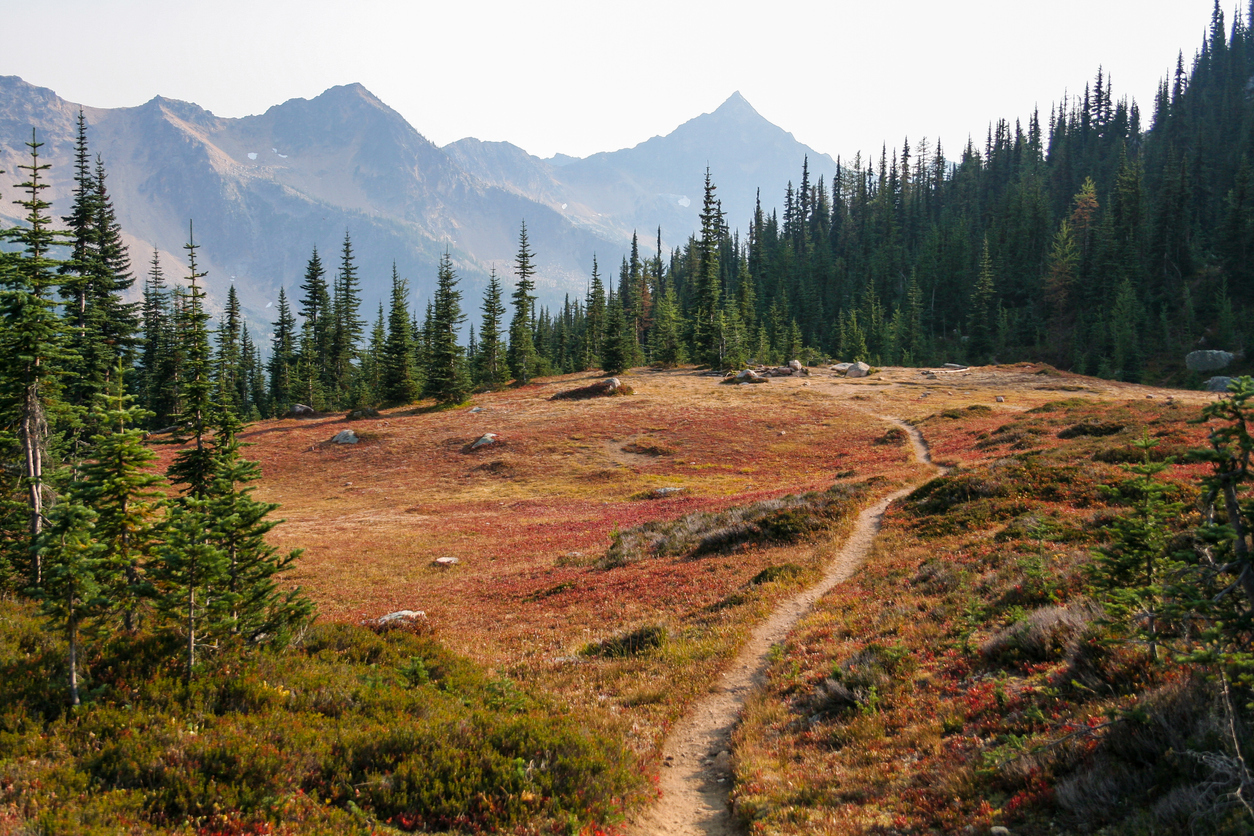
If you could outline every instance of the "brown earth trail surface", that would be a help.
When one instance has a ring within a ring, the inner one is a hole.
[[[661,799],[634,822],[629,831],[634,836],[732,836],[743,831],[732,816],[727,803],[731,781],[731,734],[749,693],[763,684],[771,648],[781,642],[821,596],[851,576],[868,554],[888,506],[913,491],[913,485],[887,495],[860,513],[855,526],[835,558],[828,564],[821,581],[781,604],[754,632],[716,686],[677,725],[664,746],[664,767],[660,780]],[[877,416],[907,432],[916,459],[938,473],[946,470],[933,464],[928,447],[918,430],[901,420],[886,416]]]

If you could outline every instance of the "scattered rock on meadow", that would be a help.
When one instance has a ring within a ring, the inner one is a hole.
[[[961,364],[949,363],[945,363],[943,366],[944,369],[951,370],[965,370],[969,367]]]
[[[801,373],[803,369],[803,366],[799,360],[794,359],[789,361],[787,365],[796,373]]]
[[[487,446],[498,443],[498,438],[497,434],[489,432],[484,434],[469,446],[470,451]]]
[[[385,626],[397,623],[409,622],[426,620],[426,615],[424,611],[405,610],[401,610],[380,617],[366,623],[376,626]]]
[[[458,565],[460,562],[459,558],[448,556],[433,559],[432,565],[441,568],[446,569]]]
[[[561,392],[552,396],[549,400],[580,400],[601,397],[633,394],[634,390],[629,386],[624,386],[618,378],[614,377],[587,386]]]
[[[861,378],[868,375],[871,367],[865,362],[860,361],[853,364],[846,372],[846,378]]]
[[[853,363],[843,362],[829,366],[830,370],[842,374],[846,373],[851,368]]]
[[[303,417],[312,417],[316,415],[315,411],[309,406],[299,403],[295,403],[289,408],[288,417],[300,418]]]
[[[1004,403],[1005,401],[1005,397],[1000,395],[998,395],[995,399],[997,403]]]
[[[332,439],[332,442],[338,444],[356,444],[360,440],[356,433],[351,430],[345,429],[336,434]]]
[[[1219,350],[1197,350],[1189,353],[1186,357],[1186,365],[1189,370],[1200,372],[1213,371],[1222,369],[1229,365],[1236,356],[1231,352]]]
[[[346,420],[359,420],[371,418],[379,418],[381,413],[376,409],[367,407],[353,410],[346,414]]]
[[[732,376],[725,379],[725,383],[744,384],[766,383],[770,380],[756,371],[751,369],[744,369]]]
[[[649,492],[650,498],[668,498],[684,492],[684,488],[680,487],[668,486],[653,489]]]
[[[1211,392],[1227,392],[1229,386],[1234,379],[1226,376],[1216,376],[1207,380],[1205,384],[1205,390]]]

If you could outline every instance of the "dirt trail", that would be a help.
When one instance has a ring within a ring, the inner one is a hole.
[[[719,682],[673,730],[664,747],[664,766],[660,781],[661,799],[634,821],[628,831],[635,836],[734,836],[741,832],[729,813],[727,801],[732,781],[730,765],[730,735],[751,690],[763,685],[770,647],[781,642],[820,597],[851,575],[868,553],[888,505],[912,491],[914,486],[892,493],[861,512],[850,535],[818,583],[783,603],[764,624],[760,624]],[[903,429],[908,434],[916,459],[938,472],[944,471],[933,463],[926,443],[917,429],[894,417],[877,416]]]

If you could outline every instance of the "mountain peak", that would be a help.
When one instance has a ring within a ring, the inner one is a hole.
[[[744,97],[739,91],[734,91],[713,113],[722,115],[755,116],[761,118],[760,115]]]

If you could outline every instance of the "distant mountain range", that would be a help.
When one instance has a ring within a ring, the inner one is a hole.
[[[477,310],[480,290],[491,266],[510,284],[520,222],[525,219],[538,267],[537,284],[543,302],[558,302],[564,293],[583,295],[594,252],[611,272],[637,229],[648,252],[660,225],[665,247],[680,244],[698,227],[704,175],[708,164],[731,227],[746,228],[760,186],[764,209],[779,205],[787,182],[797,180],[807,155],[812,178],[833,176],[835,163],[761,117],[738,92],[716,109],[634,147],[579,159],[561,155],[544,161],[508,143],[462,139],[440,149],[359,84],[336,87],[311,100],[293,99],[260,115],[234,119],[218,117],[194,104],[158,97],[135,108],[100,109],[63,100],[53,92],[8,75],[0,83],[0,223],[15,223],[23,211],[13,204],[33,127],[42,143],[41,160],[52,164],[50,198],[56,218],[68,211],[77,113],[84,111],[91,150],[104,158],[111,193],[139,277],[156,250],[169,277],[183,276],[189,219],[193,219],[211,296],[220,303],[233,280],[257,337],[266,334],[280,285],[294,298],[313,246],[333,271],[346,230],[350,233],[362,278],[367,318],[388,291],[393,261],[417,292],[415,304],[424,306],[435,283],[436,261],[447,248],[463,281],[465,309]]]

